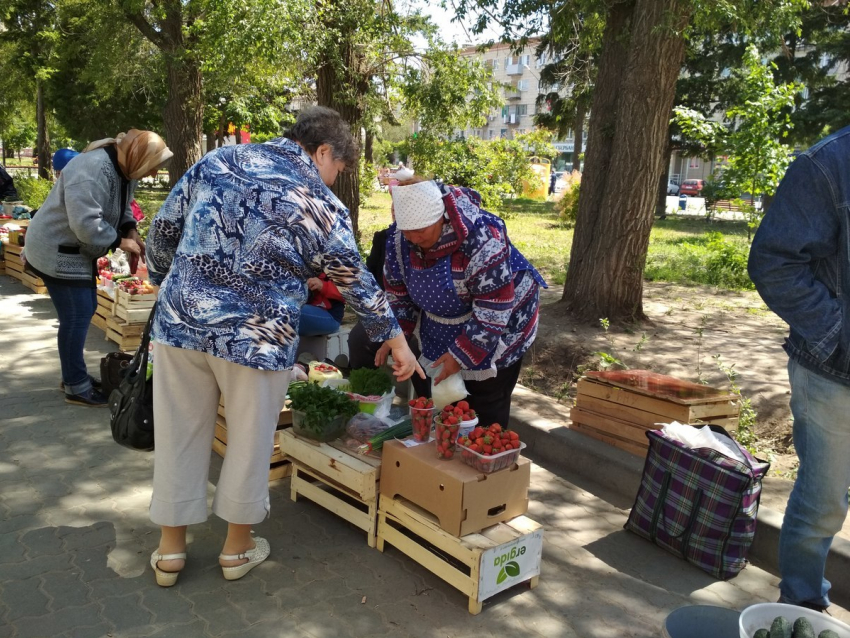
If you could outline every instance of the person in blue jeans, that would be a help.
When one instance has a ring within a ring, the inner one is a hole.
[[[306,282],[309,293],[308,302],[302,307],[299,328],[299,336],[318,336],[332,334],[338,332],[344,313],[344,299],[335,285],[329,280],[325,274],[321,273],[318,277],[309,278]]]
[[[788,169],[755,236],[749,257],[748,272],[764,302],[791,327],[784,347],[789,356],[790,406],[794,420],[793,439],[800,463],[797,477],[787,505],[779,545],[780,601],[822,611],[828,607],[830,583],[825,577],[826,559],[834,536],[842,527],[847,514],[850,483],[850,321],[843,320],[850,315],[850,179],[850,126],[820,141],[797,158]]]

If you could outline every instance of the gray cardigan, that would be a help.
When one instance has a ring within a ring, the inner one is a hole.
[[[135,225],[130,206],[137,182],[130,179],[127,190],[127,200],[121,203],[122,179],[105,149],[98,149],[75,157],[61,173],[45,201],[31,221],[25,237],[25,254],[27,262],[42,275],[70,285],[91,285],[95,276],[94,261],[119,245],[122,234]]]

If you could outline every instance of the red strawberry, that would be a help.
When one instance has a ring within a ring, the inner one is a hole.
[[[464,411],[466,411],[469,409],[469,405],[467,401],[463,400],[457,402],[456,406]]]

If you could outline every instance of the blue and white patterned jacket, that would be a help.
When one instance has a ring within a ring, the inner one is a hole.
[[[353,235],[347,209],[322,181],[312,160],[297,143],[281,138],[266,143],[227,146],[207,154],[181,178],[152,222],[147,239],[147,260],[151,281],[161,286],[152,333],[154,341],[176,347],[200,351],[241,365],[264,370],[282,370],[294,366],[301,306],[307,301],[306,280],[324,272],[337,287],[348,305],[359,315],[372,341],[384,341],[402,332],[380,288],[361,261]]]

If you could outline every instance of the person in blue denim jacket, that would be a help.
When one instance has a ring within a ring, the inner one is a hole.
[[[790,405],[794,419],[793,438],[800,463],[798,475],[787,506],[780,537],[779,558],[781,601],[823,611],[829,604],[830,582],[824,577],[826,560],[834,535],[841,529],[848,510],[848,489],[850,485],[850,321],[842,320],[850,311],[847,294],[850,283],[850,126],[829,136],[800,155],[788,169],[754,239],[749,258],[749,274],[764,302],[791,327],[784,347],[789,356],[788,372],[792,391]]]

